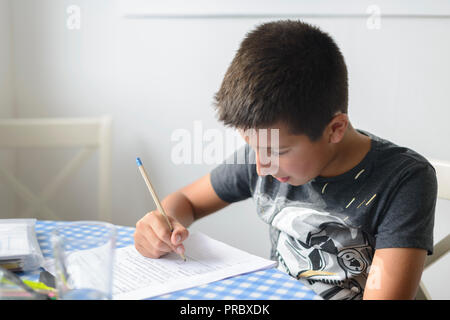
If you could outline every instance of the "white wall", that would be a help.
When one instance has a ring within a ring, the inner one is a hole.
[[[9,117],[12,115],[12,92],[11,87],[12,83],[11,64],[11,32],[10,9],[10,4],[8,0],[0,0],[0,118]]]
[[[12,78],[12,67],[11,69],[12,55],[11,22],[10,17],[10,2],[7,0],[0,0],[0,118],[9,118],[14,116],[13,107]],[[10,217],[14,216],[15,206],[15,198],[11,189],[0,178],[0,201],[1,205],[0,212],[0,218]],[[2,149],[0,149],[0,166],[10,171],[10,170],[14,171],[14,151]]]
[[[235,19],[228,17],[186,19],[153,17],[126,20],[118,14],[116,1],[44,0],[37,1],[15,0],[11,2],[14,60],[13,94],[17,117],[95,116],[106,113],[114,116],[113,133],[112,206],[114,223],[133,226],[142,215],[155,207],[136,168],[135,156],[141,157],[161,198],[207,173],[214,165],[175,165],[170,160],[172,143],[171,136],[175,129],[183,128],[192,131],[194,121],[201,120],[204,129],[225,129],[216,121],[211,102],[225,72],[244,35],[259,23],[278,19],[246,16]],[[312,15],[305,16],[291,16],[317,25],[332,35],[342,50],[348,64],[350,84],[349,115],[355,127],[364,129],[413,149],[429,157],[450,159],[449,136],[450,101],[448,76],[450,69],[450,20],[448,16],[422,17],[418,15],[411,18],[396,15],[382,18],[380,29],[367,29],[367,16],[359,15],[348,17]],[[216,238],[262,256],[269,256],[267,227],[256,218],[252,199],[229,207],[194,224],[191,230],[201,230]],[[93,216],[96,209],[96,161],[93,157],[70,184],[60,191],[50,206],[70,219],[85,219]],[[17,164],[20,177],[37,191],[75,150],[62,152],[50,151],[43,154],[37,151],[20,152]],[[434,298],[450,298],[447,288],[449,263],[448,259],[439,264],[443,267],[433,273],[425,272],[424,278]],[[436,224],[436,241],[448,233],[450,205],[439,202]],[[81,28],[73,31],[67,28],[67,7],[74,4],[81,8]],[[37,160],[42,168],[38,171],[34,170]],[[366,6],[357,12],[364,13]]]

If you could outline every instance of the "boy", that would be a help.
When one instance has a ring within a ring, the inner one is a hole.
[[[209,174],[165,198],[163,204],[174,226],[172,236],[159,211],[152,211],[136,223],[135,246],[142,255],[155,259],[171,251],[184,252],[183,242],[188,236],[187,227],[194,221],[225,207],[231,203],[253,197],[259,217],[270,225],[271,258],[278,261],[278,268],[305,283],[325,299],[414,299],[427,253],[432,255],[434,217],[437,189],[435,171],[426,159],[412,150],[394,144],[367,132],[353,128],[347,114],[348,91],[346,66],[342,54],[330,36],[311,25],[298,21],[287,20],[262,24],[246,36],[226,73],[220,89],[214,96],[220,122],[237,129],[248,144],[234,154],[239,158],[245,155],[246,162],[232,164],[228,161],[218,166]]]

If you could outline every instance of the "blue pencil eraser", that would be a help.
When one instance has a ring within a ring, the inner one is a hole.
[[[142,163],[139,157],[137,159],[136,157],[136,162],[138,166],[142,166]]]

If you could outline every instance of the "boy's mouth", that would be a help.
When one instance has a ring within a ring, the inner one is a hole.
[[[283,183],[288,181],[290,177],[283,177],[281,178],[275,177],[278,181],[283,182]]]

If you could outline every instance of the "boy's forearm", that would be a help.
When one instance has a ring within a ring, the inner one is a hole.
[[[180,222],[183,226],[187,228],[194,222],[195,218],[194,210],[189,200],[179,191],[167,195],[167,197],[163,199],[161,203],[167,215],[171,216]]]

